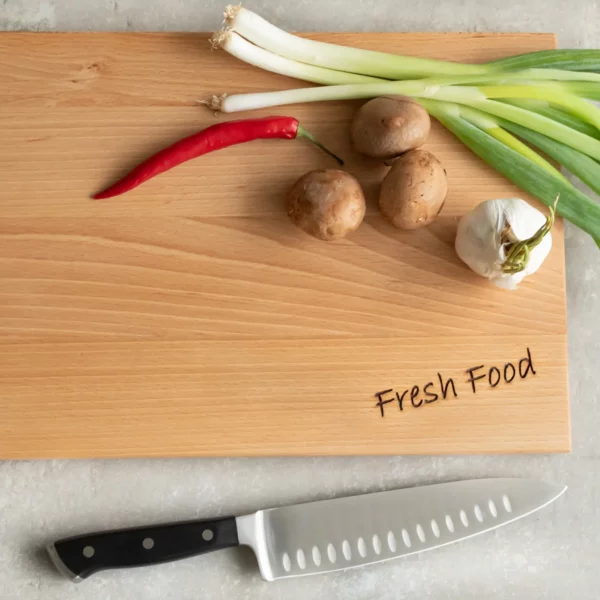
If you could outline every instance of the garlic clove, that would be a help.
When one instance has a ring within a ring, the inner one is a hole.
[[[517,198],[510,198],[502,200],[501,208],[503,215],[504,222],[509,225],[516,240],[521,241],[531,237],[545,224],[547,217],[540,211],[521,199]]]
[[[495,201],[485,201],[476,206],[472,211],[463,217],[459,223],[455,243],[455,248],[458,255],[473,271],[484,277],[491,278],[498,270],[499,255],[501,246],[500,239],[502,230],[499,226],[501,213]]]

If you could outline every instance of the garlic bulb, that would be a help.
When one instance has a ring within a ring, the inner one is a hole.
[[[532,274],[538,270],[550,251],[552,244],[550,230],[554,221],[554,209],[550,208],[550,216],[546,217],[538,210],[519,198],[487,200],[481,203],[461,219],[458,228],[455,246],[457,254],[471,269],[480,275],[487,278],[498,287],[512,289],[527,276]]]

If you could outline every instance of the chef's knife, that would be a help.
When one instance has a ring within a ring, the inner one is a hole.
[[[497,478],[454,482],[381,492],[307,503],[260,511],[246,516],[182,522],[93,533],[61,540],[49,546],[48,551],[58,570],[75,581],[81,581],[99,570],[150,565],[189,557],[237,545],[249,545],[256,554],[261,575],[268,580],[340,570],[388,560],[427,550],[462,540],[514,521],[551,503],[565,491],[566,487],[535,480],[514,478]]]

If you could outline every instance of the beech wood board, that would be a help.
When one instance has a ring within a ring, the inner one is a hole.
[[[377,211],[377,189],[387,167],[359,157],[349,148],[348,125],[358,101],[291,106],[245,114],[216,116],[195,102],[212,94],[302,87],[307,84],[258,70],[208,46],[208,34],[118,33],[2,33],[0,37],[0,458],[76,457],[317,455],[565,452],[570,449],[566,340],[564,248],[561,222],[553,230],[554,249],[540,271],[515,292],[498,290],[469,271],[454,254],[453,243],[458,219],[481,200],[524,195],[435,123],[427,147],[446,165],[451,191],[439,220],[428,228],[404,234],[385,223]],[[285,215],[284,193],[297,177],[314,168],[336,168],[332,160],[305,141],[260,141],[220,151],[174,169],[123,197],[93,202],[89,196],[115,180],[144,157],[181,137],[221,120],[270,114],[296,115],[309,131],[347,160],[347,169],[362,181],[370,204],[360,231],[337,243],[319,242],[295,228]],[[471,62],[556,47],[551,34],[321,34],[307,37],[371,49]],[[492,388],[482,379],[472,393],[466,368],[517,365],[530,349],[535,372]],[[439,378],[454,380],[458,394],[426,404],[423,387]],[[401,412],[397,400],[385,405],[383,418],[375,394],[390,389],[384,399],[407,390]],[[413,385],[420,389],[411,403]]]

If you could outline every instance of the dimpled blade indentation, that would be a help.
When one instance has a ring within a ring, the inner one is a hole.
[[[484,520],[482,511],[479,505],[476,504],[474,507],[474,513],[477,520],[477,521],[481,523]]]
[[[407,548],[410,548],[412,544],[410,536],[407,530],[403,528],[402,533],[402,537],[404,544]]]
[[[335,547],[330,542],[327,547],[327,553],[328,559],[331,564],[335,564],[337,559],[337,553]]]
[[[344,540],[342,544],[342,553],[344,557],[349,562],[352,558],[352,553],[350,544],[348,540]]]
[[[380,555],[382,551],[382,546],[381,541],[378,535],[375,534],[372,539],[372,543],[373,549],[376,555]]]

